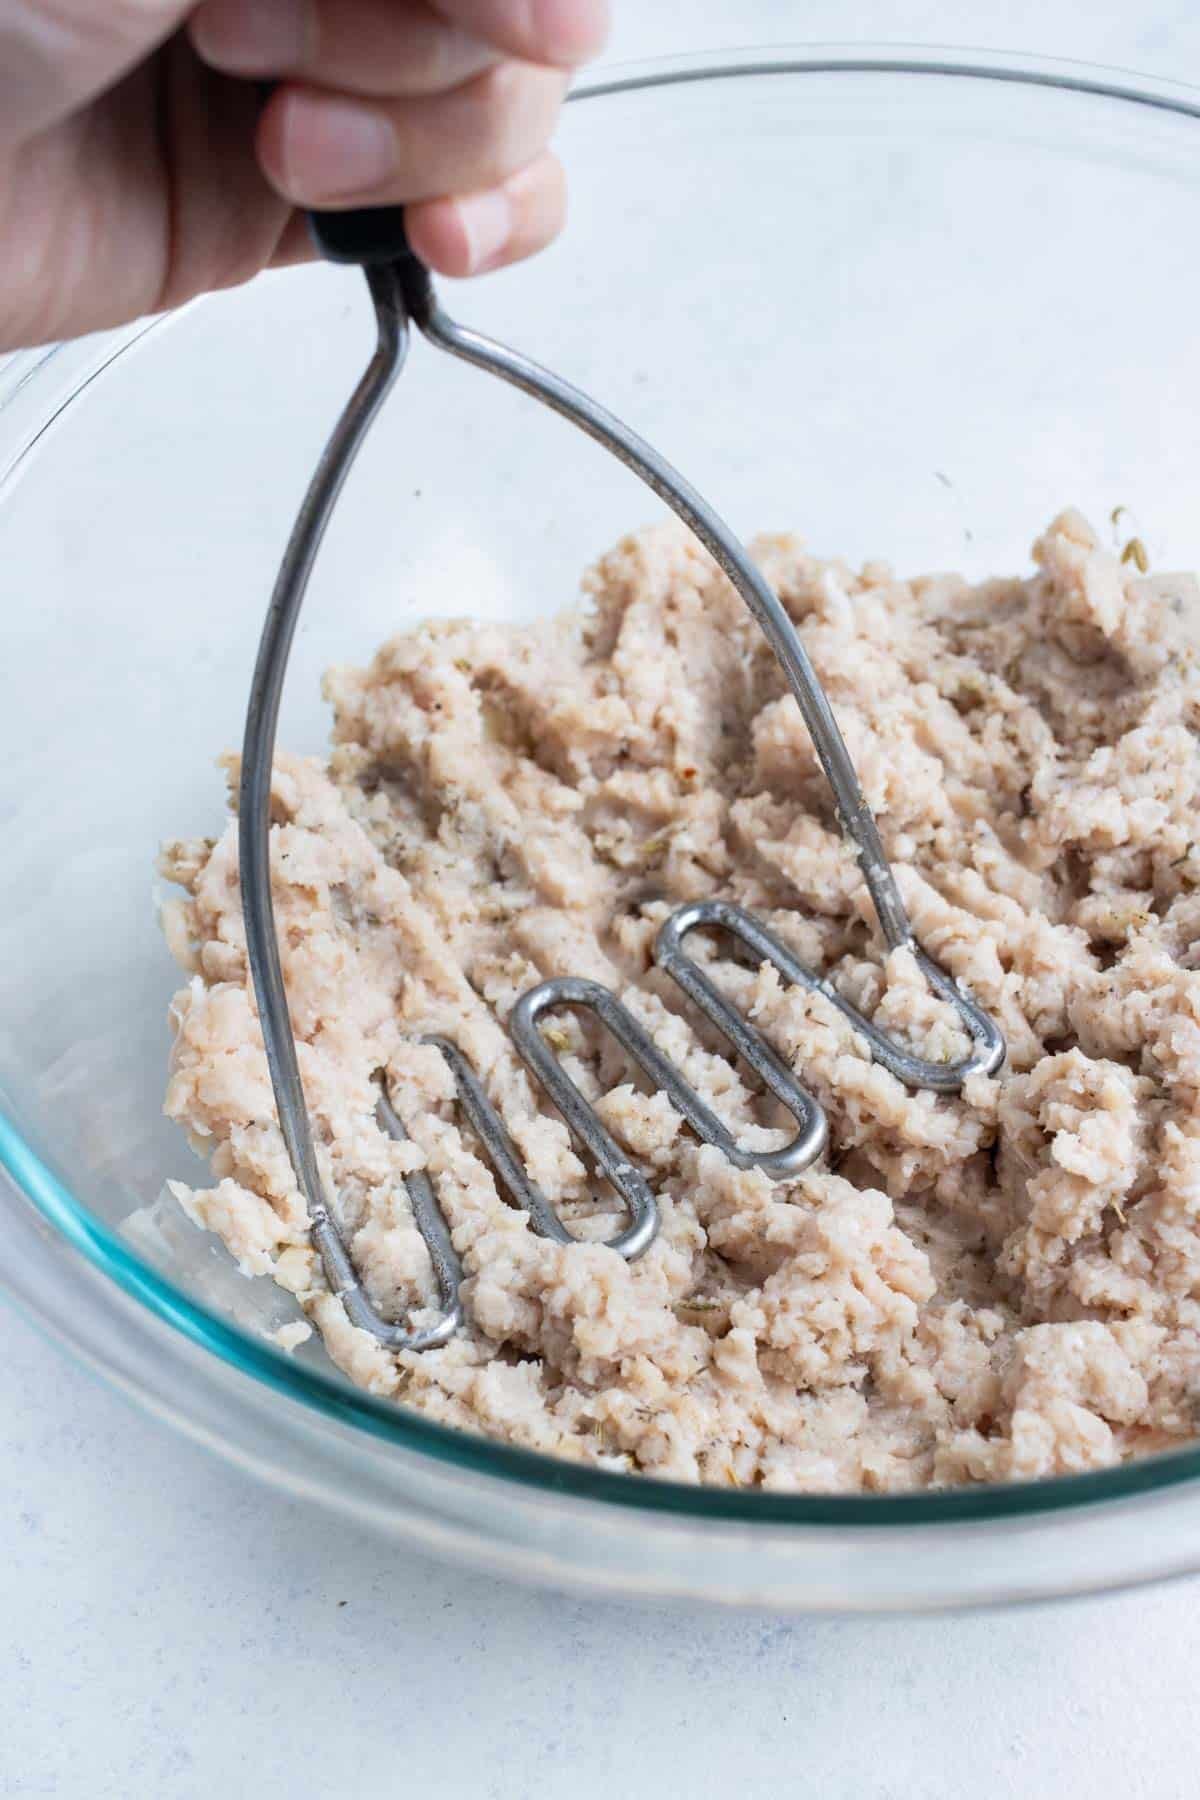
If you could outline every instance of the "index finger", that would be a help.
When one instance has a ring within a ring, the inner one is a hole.
[[[434,8],[449,23],[523,61],[570,69],[598,54],[607,38],[609,19],[608,0],[433,0]]]

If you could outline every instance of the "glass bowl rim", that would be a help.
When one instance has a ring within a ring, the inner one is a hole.
[[[1200,1446],[1172,1450],[1097,1471],[1024,1482],[896,1494],[783,1493],[715,1488],[597,1469],[459,1430],[302,1365],[268,1342],[255,1340],[208,1309],[135,1255],[128,1245],[92,1214],[0,1109],[0,1168],[70,1248],[161,1321],[238,1372],[325,1417],[468,1474],[514,1481],[528,1491],[564,1494],[622,1509],[672,1515],[681,1520],[801,1527],[888,1527],[980,1523],[1118,1501],[1180,1486],[1200,1477]],[[694,83],[774,75],[887,76],[979,81],[1089,96],[1200,121],[1200,87],[1088,62],[939,45],[830,43],[689,54],[609,66],[571,91],[570,104]],[[90,346],[58,345],[17,354],[0,367],[0,416],[61,358],[70,385],[0,473],[0,490],[39,438],[112,363],[166,320],[138,321]]]

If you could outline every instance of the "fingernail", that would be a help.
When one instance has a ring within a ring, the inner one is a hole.
[[[461,198],[457,203],[459,221],[466,240],[470,274],[482,272],[503,253],[508,244],[512,229],[512,211],[509,199],[503,190],[497,189]]]
[[[207,0],[194,14],[190,26],[192,42],[203,59],[222,71],[242,75],[276,75],[303,66],[308,36],[309,0]]]
[[[390,122],[372,107],[338,99],[312,97],[302,93],[288,97],[283,129],[284,174],[289,190],[309,204],[370,194],[384,185],[395,172],[396,142]]]

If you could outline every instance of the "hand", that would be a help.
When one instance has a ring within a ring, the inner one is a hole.
[[[187,298],[311,256],[301,209],[405,203],[412,247],[434,270],[458,277],[529,256],[557,234],[565,211],[562,171],[546,148],[571,68],[601,47],[606,23],[606,0],[203,0],[0,0],[0,350],[68,337],[176,306]],[[254,83],[279,83],[263,109]]]

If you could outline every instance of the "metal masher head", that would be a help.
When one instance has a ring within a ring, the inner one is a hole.
[[[721,898],[682,907],[664,923],[655,946],[656,961],[794,1117],[797,1135],[782,1150],[745,1151],[618,998],[596,982],[563,976],[543,983],[521,997],[508,1020],[513,1045],[625,1205],[629,1221],[610,1246],[631,1260],[649,1248],[659,1225],[654,1193],[549,1048],[538,1023],[555,1008],[585,1009],[610,1032],[703,1141],[716,1145],[733,1164],[779,1178],[797,1175],[822,1152],[827,1136],[826,1114],[784,1061],[721,993],[683,946],[691,931],[710,927],[731,935],[756,961],[771,963],[785,981],[819,992],[851,1022],[878,1061],[910,1087],[955,1092],[973,1072],[993,1073],[1004,1060],[1005,1042],[992,1020],[918,945],[839,727],[811,662],[781,603],[736,537],[706,501],[647,443],[599,404],[519,352],[457,324],[441,309],[428,273],[408,248],[400,209],[314,216],[317,246],[332,260],[362,265],[378,326],[376,348],[318,463],[286,547],[263,629],[246,718],[239,796],[239,861],[248,957],[282,1133],[331,1290],[343,1300],[349,1319],[391,1350],[425,1350],[447,1342],[461,1324],[460,1266],[429,1175],[422,1170],[405,1178],[415,1221],[427,1245],[439,1293],[439,1315],[431,1325],[414,1327],[384,1319],[363,1289],[320,1175],[292,1032],[273,913],[270,874],[270,786],[280,700],[292,639],[321,539],[355,455],[407,356],[411,325],[438,349],[498,377],[554,410],[621,460],[689,527],[726,575],[767,637],[805,720],[889,948],[909,948],[933,990],[954,1008],[972,1043],[968,1055],[952,1065],[926,1062],[886,1035],[749,913]],[[478,1075],[453,1041],[438,1038],[461,1104],[504,1191],[543,1236],[574,1242],[547,1198],[530,1178]],[[376,1117],[383,1132],[402,1139],[405,1129],[381,1085]]]

